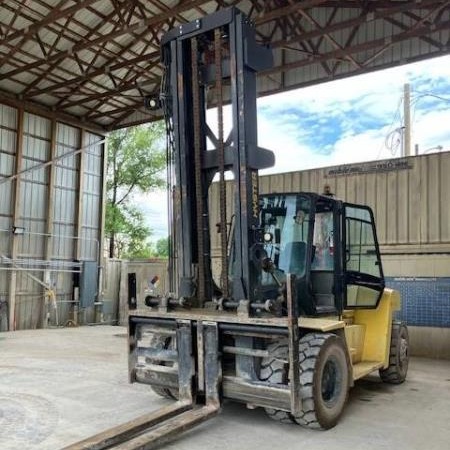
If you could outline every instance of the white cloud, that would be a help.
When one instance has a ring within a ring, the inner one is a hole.
[[[168,224],[167,217],[168,219],[167,206],[167,195],[165,190],[159,190],[149,193],[139,193],[134,195],[133,198],[134,203],[139,206],[140,209],[143,213],[146,220],[146,225],[152,229],[151,241],[155,242],[160,239],[168,236]]]
[[[413,142],[417,142],[420,143],[420,148],[422,152],[432,147],[441,146],[446,150],[450,150],[450,107],[446,110],[432,110],[419,113],[415,121],[413,128]]]
[[[404,125],[402,99],[404,82],[410,82],[413,102],[412,142],[418,144],[422,150],[438,145],[450,151],[450,106],[448,95],[440,94],[448,100],[425,96],[419,93],[438,91],[447,93],[450,89],[450,56],[424,62],[332,82],[260,99],[259,104],[261,112],[259,120],[262,124],[259,139],[260,144],[270,148],[270,143],[277,156],[276,167],[268,171],[272,173],[282,171],[289,166],[293,170],[307,169],[313,167],[400,156],[400,148],[393,154],[394,149],[387,149],[384,144],[388,133]],[[323,142],[323,137],[332,132],[330,127],[340,134],[335,136],[334,142]],[[315,123],[306,127],[298,117],[314,119]],[[280,147],[289,148],[289,161],[284,160],[288,154]],[[319,153],[329,153],[329,157],[324,157]]]
[[[276,166],[262,171],[263,174],[302,170],[326,166],[379,159],[392,158],[394,149],[385,148],[386,135],[402,125],[401,118],[403,114],[400,102],[404,83],[410,83],[413,94],[413,125],[412,142],[420,145],[421,152],[440,145],[445,150],[450,150],[450,103],[430,97],[418,97],[419,93],[439,91],[441,96],[448,98],[450,89],[450,55],[418,63],[332,82],[258,99],[258,140],[260,146],[273,150],[276,156]],[[149,225],[154,231],[153,240],[167,236],[166,194],[159,192],[140,197],[140,203],[145,207]],[[213,131],[217,128],[217,115],[215,111],[208,111],[208,120]],[[231,126],[229,108],[225,108],[225,136]],[[323,135],[328,135],[327,141],[323,142]],[[397,147],[395,156],[401,155]]]

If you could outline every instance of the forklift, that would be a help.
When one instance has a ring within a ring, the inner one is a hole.
[[[151,449],[217,414],[226,399],[244,403],[250,408],[262,407],[271,419],[315,429],[329,429],[337,424],[345,406],[349,390],[358,379],[377,371],[384,382],[398,384],[405,380],[408,367],[408,332],[405,324],[394,321],[394,312],[400,308],[400,294],[385,285],[373,213],[368,206],[346,203],[331,196],[308,192],[259,194],[257,171],[274,165],[274,153],[257,145],[257,116],[256,111],[257,73],[271,67],[273,59],[270,49],[256,42],[254,25],[237,8],[228,8],[176,28],[162,38],[162,61],[164,72],[159,96],[149,103],[163,110],[167,130],[170,233],[169,290],[165,295],[147,295],[145,305],[129,311],[129,381],[149,384],[158,395],[175,400],[173,404],[66,448],[71,450],[108,448]],[[219,276],[213,276],[213,250],[211,245],[213,233],[220,235]],[[224,114],[225,104],[231,111],[231,130],[225,137]],[[209,216],[211,201],[219,206],[219,223]],[[217,124],[211,125],[206,109],[213,106],[217,111]],[[218,198],[211,198],[213,180],[218,182]],[[233,201],[235,213],[230,217],[227,207]],[[232,172],[232,180],[226,179],[226,172]],[[226,183],[233,185],[232,197]]]

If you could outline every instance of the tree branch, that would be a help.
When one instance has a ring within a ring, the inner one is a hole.
[[[136,186],[136,182],[133,182],[130,186],[128,190],[120,200],[116,202],[116,205],[120,205],[129,195],[134,187]]]

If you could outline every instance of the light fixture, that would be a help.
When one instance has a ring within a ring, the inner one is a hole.
[[[23,227],[19,227],[13,226],[12,231],[13,234],[16,235],[23,235],[25,232],[25,228]]]
[[[144,97],[144,104],[145,108],[151,111],[155,111],[161,108],[161,105],[160,100],[158,95],[151,95]]]

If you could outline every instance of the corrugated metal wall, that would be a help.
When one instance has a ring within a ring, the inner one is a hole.
[[[450,178],[446,175],[450,169],[450,152],[403,159],[407,163],[396,170],[386,170],[393,161],[380,161],[377,165],[380,169],[374,173],[339,175],[339,168],[329,168],[271,176],[261,178],[261,189],[262,193],[274,191],[294,191],[298,189],[305,191],[322,192],[324,184],[329,184],[336,197],[349,202],[367,204],[374,209],[380,245],[450,243],[450,210],[446,197],[450,187]],[[370,169],[371,163],[354,166],[362,171]]]
[[[409,252],[429,252],[434,249],[441,252],[446,249],[450,252],[450,203],[448,199],[450,189],[450,151],[434,154],[351,165],[264,176],[260,177],[260,193],[281,192],[297,192],[301,191],[322,192],[325,184],[329,184],[336,197],[348,202],[367,204],[374,209],[379,240],[387,254],[391,247],[407,246]],[[212,187],[214,193],[210,208],[212,224],[218,222],[217,184]],[[219,245],[219,237],[213,234],[213,249]],[[228,198],[231,199],[232,193],[228,185]]]
[[[325,184],[329,184],[336,197],[345,201],[370,205],[374,211],[382,255],[384,272],[387,277],[418,278],[431,278],[450,277],[450,203],[448,199],[450,191],[450,151],[434,154],[356,164],[265,176],[260,177],[260,193],[312,191],[321,193]],[[218,186],[215,182],[211,188],[213,193],[210,205],[212,238],[213,272],[216,281],[220,270],[219,236],[215,232],[215,225],[219,220]],[[228,218],[233,212],[232,187],[229,183],[227,187]],[[434,321],[429,320],[429,326],[434,325]]]
[[[450,320],[450,151],[427,155],[326,168],[260,177],[260,193],[308,191],[322,193],[325,184],[329,184],[336,197],[345,201],[370,205],[374,211],[381,249],[383,265],[387,285],[398,289],[402,296],[402,309],[398,317],[409,324],[431,327],[449,327]],[[212,237],[213,271],[216,281],[220,270],[219,241],[215,225],[219,220],[218,184],[211,187],[213,193],[210,205]],[[232,187],[229,183],[227,192],[228,218],[232,212]]]
[[[17,111],[7,106],[0,104],[0,183],[2,178],[11,176],[14,172],[14,156],[16,151],[17,125]],[[12,195],[12,183],[4,183],[0,185],[0,230],[11,230],[12,224],[12,213],[13,205],[11,201]],[[0,331],[8,328],[8,311],[7,304],[9,289],[9,272],[0,270]],[[11,246],[9,240],[3,231],[0,231],[0,255],[9,255]]]
[[[3,295],[7,299],[10,328],[23,329],[64,323],[70,318],[73,298],[73,261],[98,261],[100,254],[102,211],[104,150],[104,137],[84,130],[0,104],[0,302]],[[56,295],[56,308],[45,294],[44,284],[51,286]],[[0,330],[7,329],[4,308],[0,312]],[[24,234],[13,234],[12,227],[19,227]],[[12,179],[7,178],[26,171]]]

